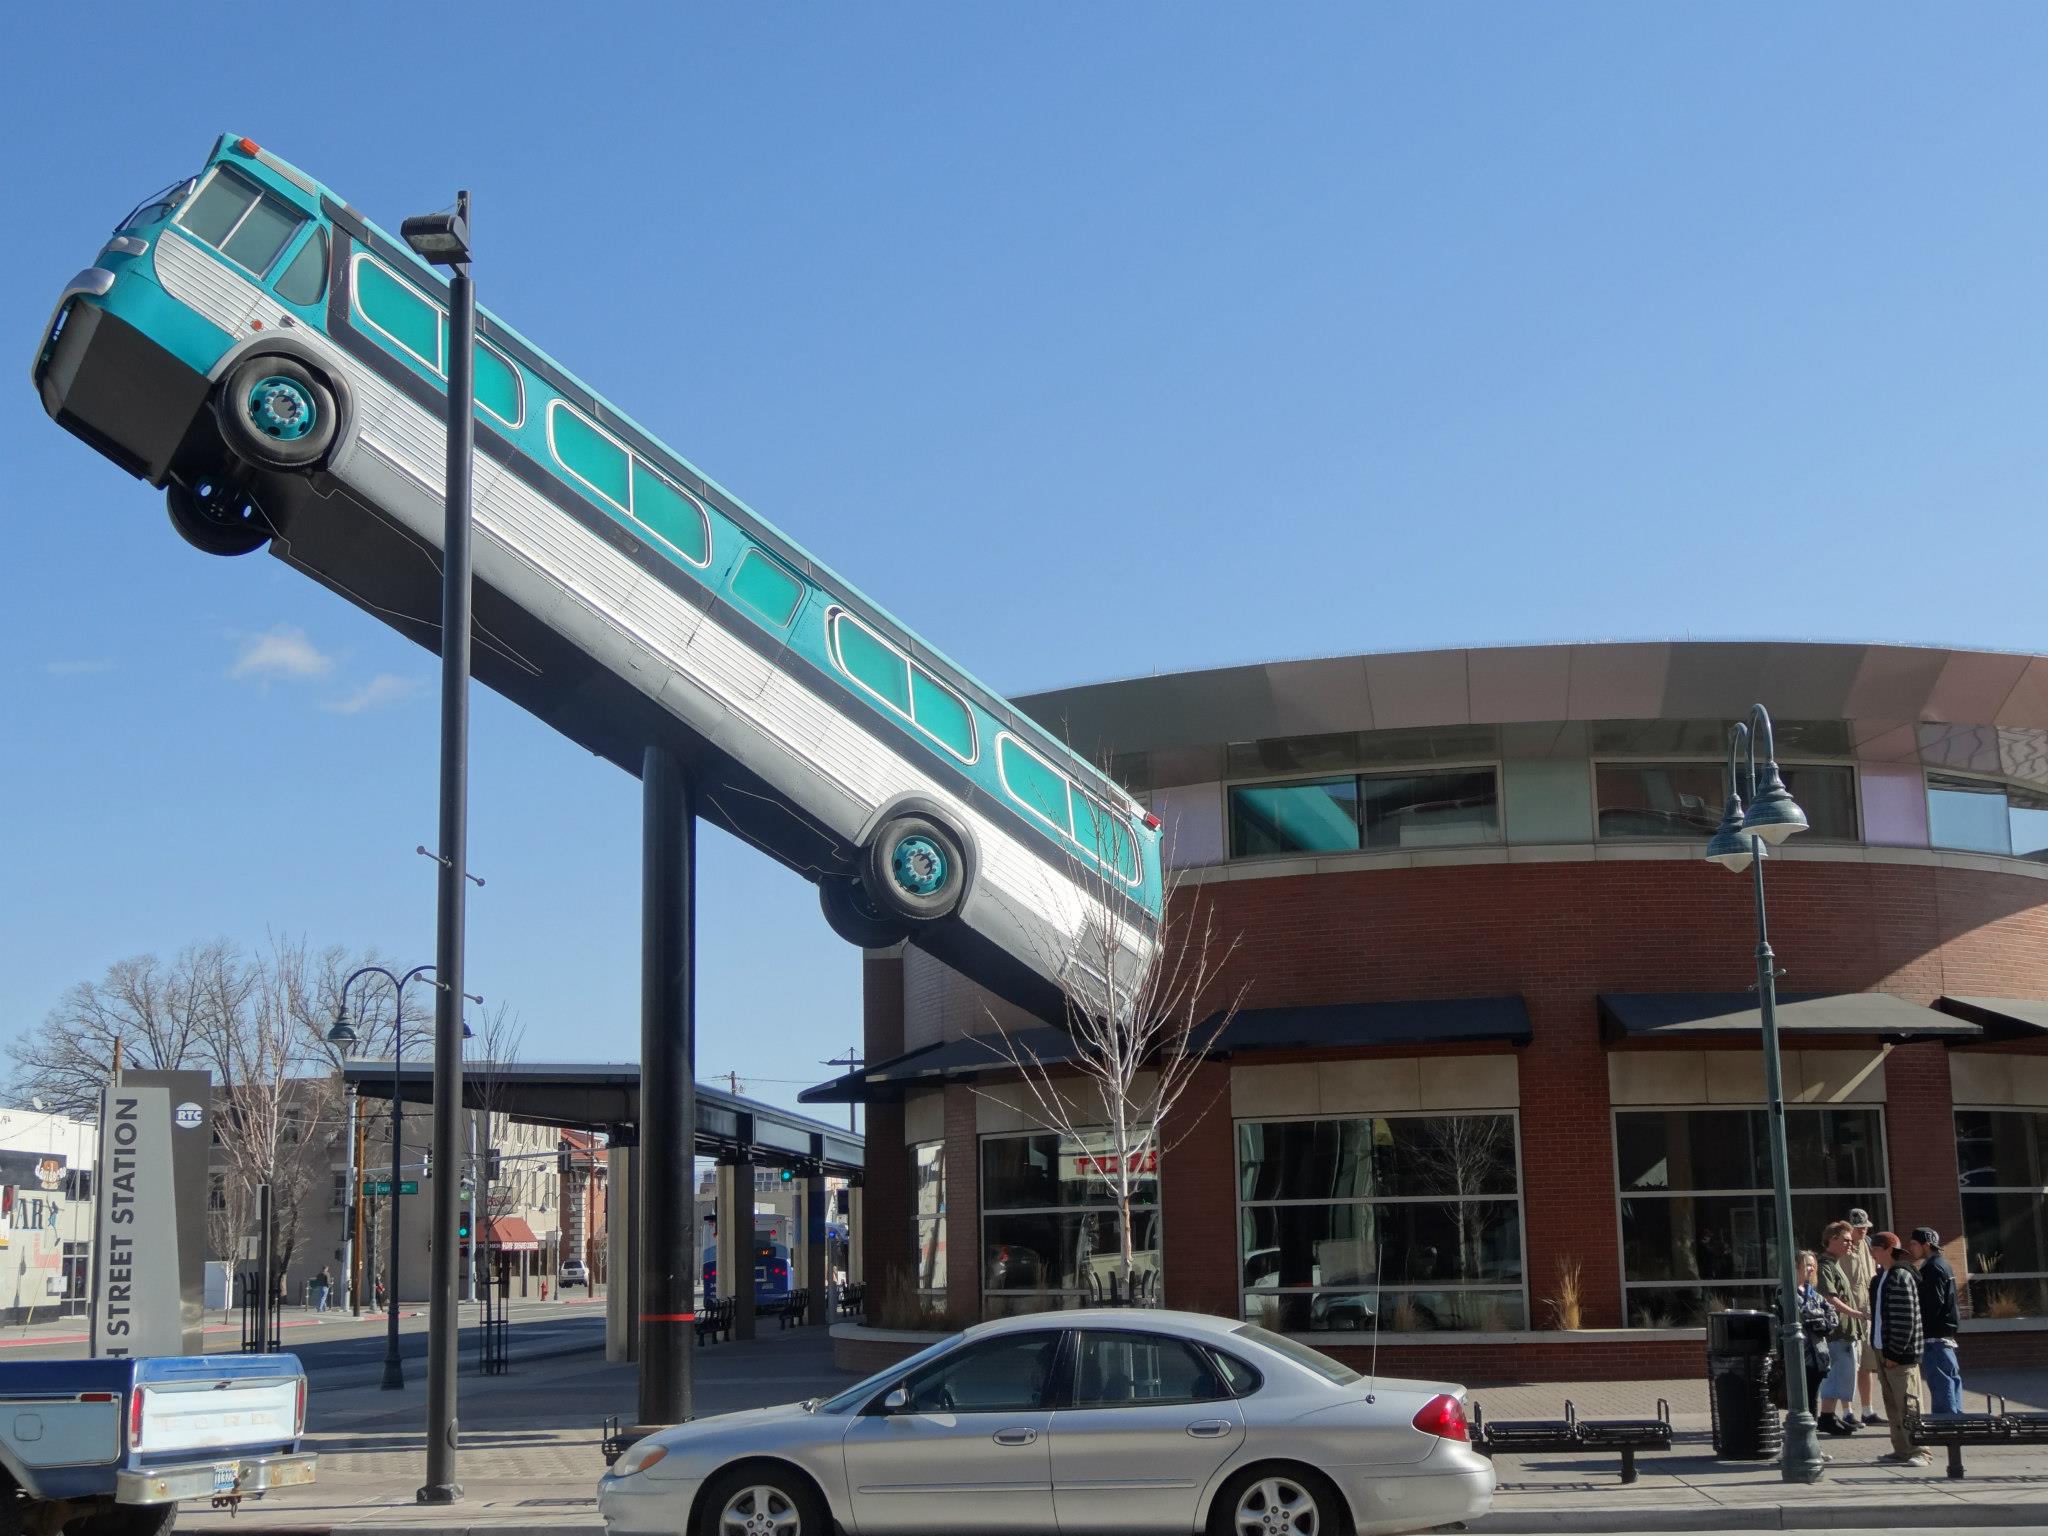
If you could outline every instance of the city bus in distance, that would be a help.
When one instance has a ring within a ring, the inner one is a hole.
[[[588,749],[638,775],[650,744],[673,748],[694,778],[699,812],[813,881],[835,932],[866,947],[911,940],[999,994],[1057,1021],[1064,996],[1105,1002],[1135,986],[1157,950],[1162,898],[1158,823],[1131,796],[496,317],[479,311],[475,360],[474,673]],[[140,202],[63,292],[36,349],[32,379],[48,414],[115,463],[164,492],[173,528],[202,552],[234,556],[264,548],[430,649],[437,650],[449,352],[448,289],[433,270],[320,183],[245,137],[222,136],[199,172]]]

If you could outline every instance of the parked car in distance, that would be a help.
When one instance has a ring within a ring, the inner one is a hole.
[[[630,1445],[599,1484],[599,1510],[611,1536],[717,1536],[753,1530],[784,1536],[829,1536],[835,1525],[868,1536],[893,1532],[1040,1533],[1071,1529],[1220,1536],[1387,1536],[1477,1519],[1489,1510],[1495,1486],[1492,1464],[1469,1446],[1462,1387],[1381,1378],[1375,1381],[1296,1341],[1225,1317],[1116,1307],[1008,1317],[951,1336],[831,1398],[690,1421]]]
[[[560,1266],[558,1278],[559,1286],[564,1289],[573,1286],[582,1286],[588,1288],[590,1283],[588,1268],[585,1261],[574,1258],[563,1260]]]

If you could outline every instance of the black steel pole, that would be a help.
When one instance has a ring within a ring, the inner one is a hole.
[[[429,1369],[426,1479],[415,1495],[420,1503],[449,1503],[462,1496],[457,1471],[458,1272],[456,1232],[459,1215],[459,1123],[462,1107],[462,1005],[464,997],[468,718],[471,624],[471,486],[474,442],[474,289],[467,260],[453,265],[451,281],[443,570],[439,868],[437,923],[433,1149],[439,1172],[433,1196],[432,1302],[429,1321]],[[470,215],[469,192],[458,192],[457,213],[466,229]]]
[[[266,1182],[258,1186],[258,1261],[259,1279],[255,1315],[256,1321],[255,1352],[268,1352],[272,1349],[274,1298],[273,1268],[275,1263],[273,1240],[272,1186]]]
[[[646,748],[643,760],[643,934],[640,1135],[634,1163],[636,1213],[640,1234],[637,1320],[638,1424],[647,1428],[681,1423],[693,1413],[694,1272],[697,1264],[694,1225],[694,809],[692,785],[673,753],[659,746]]]
[[[391,1121],[392,1147],[389,1198],[389,1236],[387,1262],[387,1348],[381,1385],[384,1390],[403,1389],[404,1381],[400,1352],[397,1287],[399,1275],[401,1196],[402,1108],[400,1077],[402,1067],[403,1025],[402,984],[400,982],[395,1003]]]

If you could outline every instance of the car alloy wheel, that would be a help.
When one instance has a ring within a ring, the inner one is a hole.
[[[754,1485],[740,1489],[727,1502],[721,1514],[719,1525],[720,1536],[803,1536],[801,1519],[795,1503],[782,1490],[766,1485]]]
[[[1325,1530],[1315,1498],[1298,1483],[1286,1477],[1274,1476],[1261,1479],[1249,1486],[1239,1500],[1234,1527],[1240,1536],[1325,1536]]]

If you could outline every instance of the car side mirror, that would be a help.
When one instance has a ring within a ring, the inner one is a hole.
[[[909,1397],[906,1386],[899,1385],[891,1390],[884,1398],[881,1405],[884,1411],[892,1413],[902,1411],[908,1407]]]

